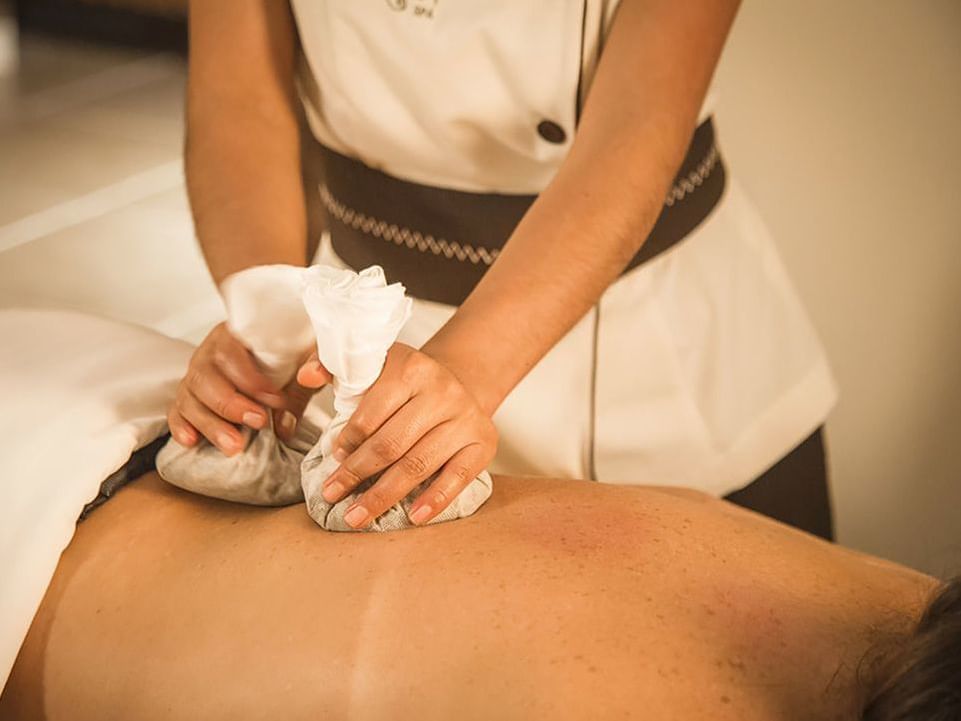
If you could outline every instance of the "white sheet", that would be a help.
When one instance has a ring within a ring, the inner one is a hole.
[[[62,552],[73,536],[76,520],[85,504],[96,496],[101,482],[125,463],[133,451],[165,432],[165,412],[193,349],[190,345],[143,328],[67,311],[0,309],[0,397],[4,406],[0,418],[0,645],[0,688],[5,681]]]

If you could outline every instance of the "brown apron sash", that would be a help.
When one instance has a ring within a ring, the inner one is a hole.
[[[389,282],[401,281],[413,297],[454,305],[462,303],[484,275],[537,195],[477,193],[424,185],[399,179],[322,146],[325,183],[319,188],[335,253],[356,271],[374,264],[382,266]],[[624,274],[677,244],[708,216],[723,195],[726,173],[715,143],[714,127],[710,118],[696,129],[689,149],[652,232],[624,270]]]

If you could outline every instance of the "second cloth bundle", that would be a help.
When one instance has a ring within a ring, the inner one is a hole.
[[[305,268],[278,265],[250,268],[226,279],[223,289],[230,331],[248,347],[267,376],[280,388],[291,380],[315,338],[319,360],[333,376],[334,417],[322,432],[306,415],[289,444],[278,439],[271,425],[259,431],[244,429],[245,451],[229,458],[205,440],[188,449],[171,438],[157,457],[158,474],[174,485],[209,496],[259,505],[283,505],[305,499],[310,516],[325,530],[355,531],[342,520],[347,508],[378,478],[369,479],[337,504],[327,503],[321,495],[323,483],[339,465],[331,456],[332,444],[383,368],[387,353],[410,314],[411,302],[400,283],[387,284],[381,267],[373,266],[359,272],[325,266]],[[472,515],[493,492],[490,475],[484,470],[431,524]],[[412,527],[408,514],[414,498],[432,481],[430,477],[363,530],[386,531]]]

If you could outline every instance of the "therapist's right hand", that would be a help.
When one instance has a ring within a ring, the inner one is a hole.
[[[242,424],[254,429],[261,429],[268,424],[268,413],[275,414],[275,427],[281,438],[292,436],[299,416],[314,390],[301,387],[295,382],[285,390],[277,389],[259,368],[253,356],[241,342],[232,336],[224,322],[214,328],[196,349],[190,361],[186,375],[180,382],[175,399],[168,412],[168,422],[172,436],[181,445],[191,447],[204,437],[229,457],[243,450],[243,438],[237,426]]]

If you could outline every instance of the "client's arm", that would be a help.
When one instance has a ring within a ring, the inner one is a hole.
[[[220,502],[178,491],[150,474],[127,487],[80,525],[59,566],[0,702],[0,718],[95,719],[405,719],[616,718],[641,709],[652,718],[710,718],[750,719],[831,717],[856,703],[853,689],[856,666],[878,630],[901,633],[913,619],[933,580],[905,569],[864,558],[706,497],[581,482],[498,478],[494,497],[472,519],[391,534],[333,534],[320,531],[300,506],[269,510]],[[450,551],[439,557],[433,552],[439,543]]]

